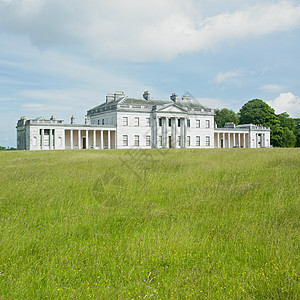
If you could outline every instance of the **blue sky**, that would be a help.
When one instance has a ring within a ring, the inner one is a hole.
[[[230,108],[237,112],[250,99],[259,98],[269,103],[278,113],[286,111],[293,117],[300,117],[300,2],[291,0],[280,1],[268,0],[209,0],[109,0],[0,0],[0,146],[16,146],[16,122],[22,116],[30,118],[55,116],[68,122],[74,113],[77,123],[83,123],[86,111],[103,102],[107,93],[122,90],[130,97],[141,97],[145,90],[149,90],[153,98],[168,98],[174,92],[181,96],[188,91],[204,105],[213,108]]]

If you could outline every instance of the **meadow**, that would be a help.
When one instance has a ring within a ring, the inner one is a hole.
[[[300,149],[181,149],[153,150],[90,150],[22,152],[0,152],[0,299],[150,299],[300,299],[299,286],[299,243]]]

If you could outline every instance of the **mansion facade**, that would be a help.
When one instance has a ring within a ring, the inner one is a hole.
[[[42,118],[32,119],[21,118],[17,124],[17,150],[52,150],[75,149],[140,149],[163,148],[230,148],[234,147],[247,148],[253,148],[270,147],[270,128],[249,124],[235,126],[229,122],[224,128],[217,128],[214,122],[214,110],[203,106],[189,96],[178,97],[174,92],[168,100],[155,100],[150,97],[150,92],[144,92],[143,97],[139,99],[126,97],[123,91],[106,95],[106,102],[89,110],[86,115],[85,124],[77,124],[73,115],[70,124],[65,124],[63,120],[56,120],[53,116],[49,119]]]

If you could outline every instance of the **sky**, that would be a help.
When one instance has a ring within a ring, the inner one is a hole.
[[[121,90],[129,97],[142,97],[143,91],[150,91],[151,97],[158,99],[168,99],[173,92],[181,96],[188,93],[210,108],[228,108],[237,112],[247,101],[257,98],[264,100],[279,113],[286,112],[293,117],[300,117],[300,0],[109,0],[0,0],[0,146],[16,146],[16,122],[22,115],[28,118],[47,117],[52,115],[68,124],[73,114],[78,124],[83,123],[86,111],[104,102],[106,94]]]

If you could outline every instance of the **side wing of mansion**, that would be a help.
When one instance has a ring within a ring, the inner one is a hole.
[[[214,121],[214,110],[204,107],[188,96],[178,97],[174,92],[168,100],[155,100],[150,98],[149,92],[145,92],[142,99],[129,98],[125,96],[124,91],[106,95],[106,102],[89,110],[86,116],[85,124],[76,124],[73,116],[70,124],[65,124],[63,120],[56,120],[53,116],[49,119],[42,118],[32,119],[21,118],[17,124],[17,150],[46,150],[79,149],[120,149],[181,148],[230,148],[234,147],[253,148],[270,147],[270,128],[249,124],[235,126],[229,122],[224,128],[216,128]]]

